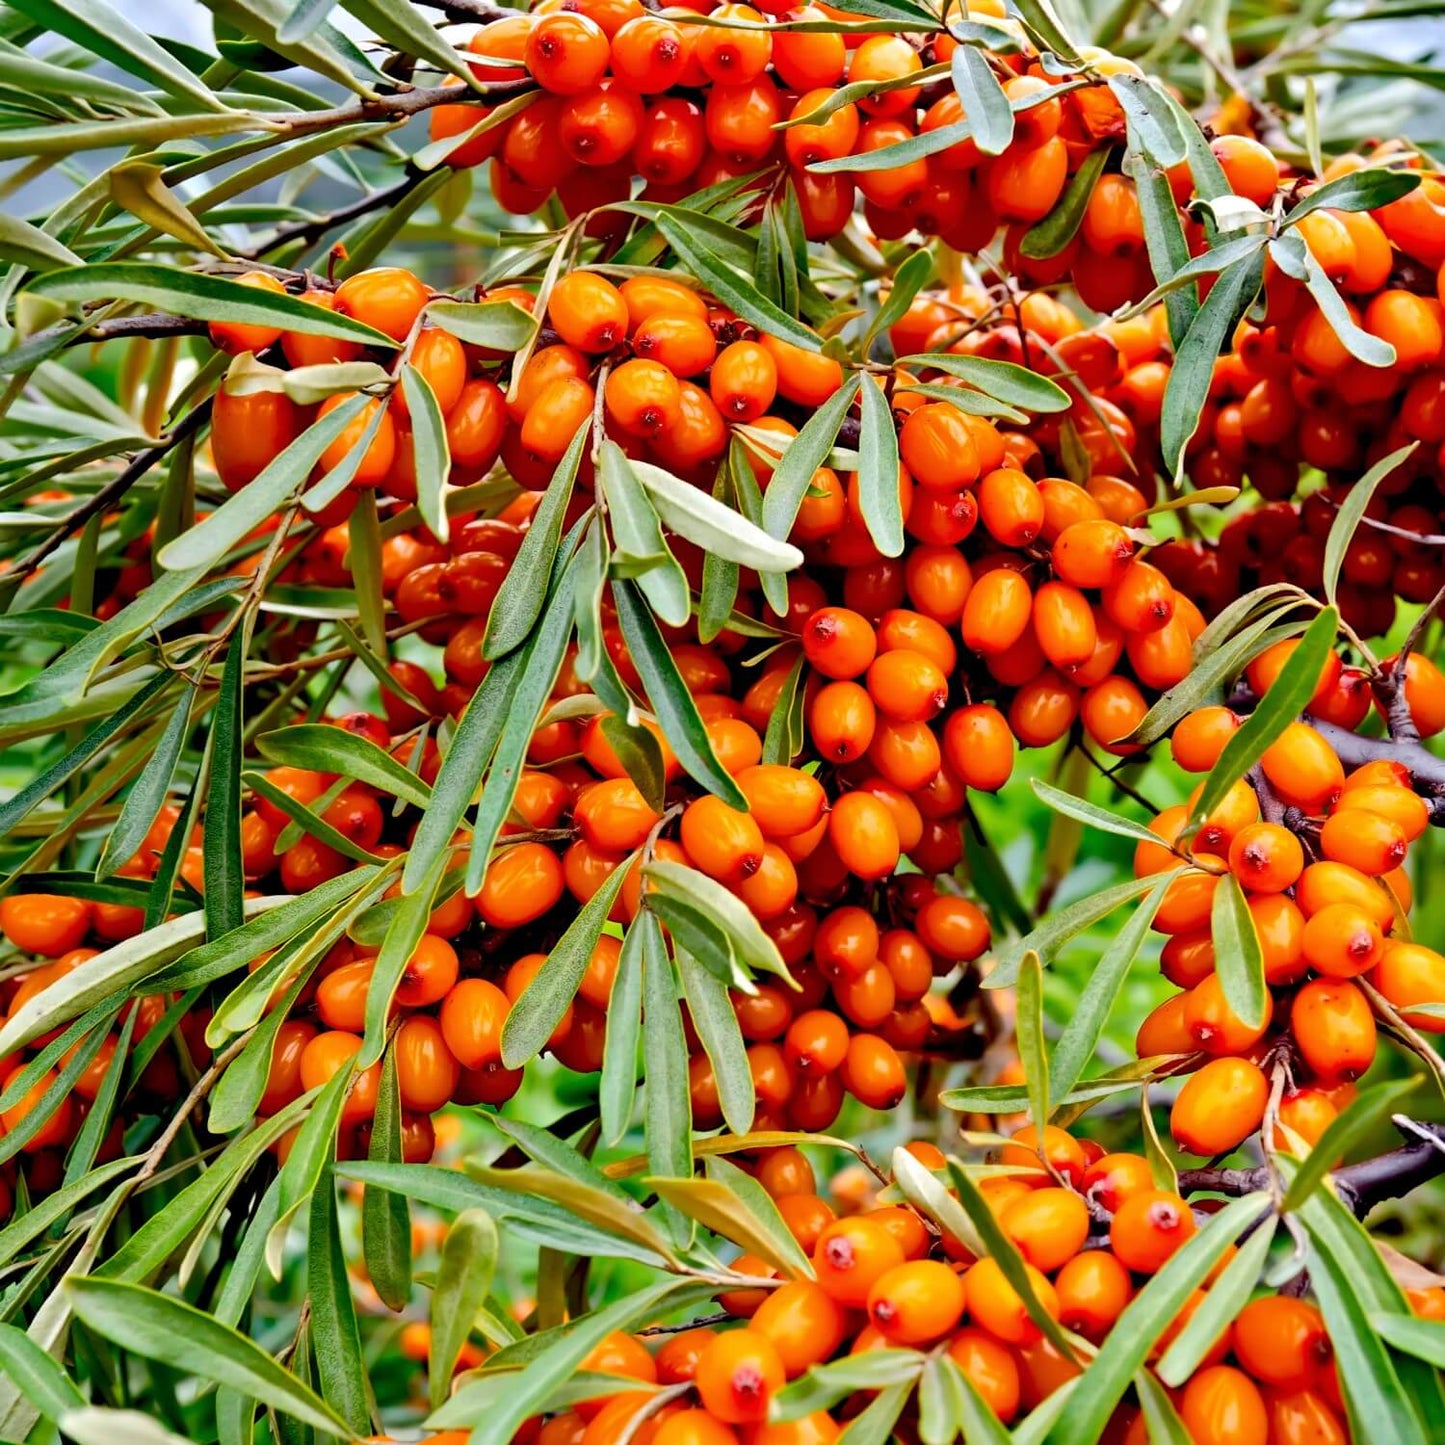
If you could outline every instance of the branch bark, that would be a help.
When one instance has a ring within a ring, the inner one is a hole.
[[[1340,1196],[1358,1218],[1363,1218],[1379,1203],[1408,1194],[1417,1187],[1445,1173],[1445,1126],[1420,1123],[1400,1116],[1395,1119],[1397,1129],[1414,1136],[1412,1142],[1378,1157],[1336,1169],[1330,1176]],[[1239,1197],[1269,1187],[1272,1172],[1265,1166],[1246,1169],[1196,1169],[1179,1173],[1180,1193],[1210,1192]]]

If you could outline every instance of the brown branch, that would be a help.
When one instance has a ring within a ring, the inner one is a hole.
[[[1413,1142],[1383,1155],[1332,1171],[1330,1177],[1340,1197],[1358,1218],[1364,1218],[1377,1204],[1404,1195],[1445,1173],[1445,1126],[1417,1122],[1398,1115],[1393,1120],[1402,1133],[1413,1136]],[[1271,1175],[1266,1166],[1251,1168],[1207,1168],[1180,1172],[1179,1187],[1180,1193],[1205,1192],[1242,1196],[1270,1187]]]
[[[164,338],[191,335],[204,335],[208,329],[205,321],[175,316],[164,313],[146,313],[98,321],[76,334],[76,341],[97,342],[123,338]]]
[[[1437,800],[1445,806],[1445,760],[1432,753],[1418,740],[1402,738],[1379,738],[1362,735],[1322,720],[1307,716],[1306,721],[1329,743],[1347,770],[1352,770],[1372,761],[1385,760],[1399,762],[1411,772],[1416,790],[1429,800]],[[1445,812],[1432,806],[1432,822],[1445,822]]]
[[[519,11],[489,3],[485,0],[419,0],[426,8],[439,10],[450,20],[461,22],[473,21],[484,25],[509,18],[515,18]]]
[[[494,104],[535,88],[535,83],[530,78],[496,83],[483,83],[478,91],[456,86],[417,87],[384,97],[358,97],[329,110],[299,113],[279,119],[274,128],[290,137],[303,136],[338,126],[368,121],[401,121],[443,104],[471,101]]]
[[[258,260],[267,252],[294,241],[302,241],[306,250],[330,230],[374,211],[386,208],[399,201],[424,178],[424,173],[409,171],[406,176],[394,186],[370,193],[347,205],[310,220],[295,222],[278,228],[269,239],[250,250],[236,253],[242,259]]]

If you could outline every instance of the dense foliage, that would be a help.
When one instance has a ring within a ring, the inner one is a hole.
[[[6,341],[0,356],[0,1441],[302,1445],[326,1438],[543,1445],[799,1445],[1031,1441],[1271,1445],[1436,1438],[1445,1415],[1444,1118],[1445,922],[1433,893],[1445,807],[1440,605],[1445,599],[1445,180],[1431,151],[1430,61],[1371,57],[1364,21],[1409,47],[1415,0],[1343,11],[999,0],[657,8],[640,0],[357,0],[209,5],[210,47],[158,38],[103,0],[14,0],[0,16],[0,153],[15,214],[0,218]]]

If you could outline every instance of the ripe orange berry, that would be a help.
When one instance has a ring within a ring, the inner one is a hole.
[[[1381,957],[1384,941],[1380,928],[1373,918],[1351,903],[1329,904],[1312,915],[1305,923],[1302,939],[1302,951],[1311,968],[1328,977],[1349,978],[1373,968]]]
[[[1241,1366],[1258,1382],[1284,1390],[1301,1390],[1309,1387],[1320,1371],[1330,1365],[1333,1354],[1319,1309],[1307,1301],[1271,1294],[1249,1301],[1236,1317],[1231,1346]]]
[[[847,608],[826,607],[813,612],[804,625],[802,635],[804,651],[811,665],[828,678],[851,679],[865,672],[876,656],[877,642],[874,630],[863,616]]]
[[[1183,1149],[1198,1155],[1211,1156],[1230,1152],[1258,1129],[1264,1117],[1269,1088],[1268,1081],[1260,1067],[1244,1058],[1215,1058],[1188,1079],[1173,1104],[1170,1120],[1172,1135]]]
[[[1342,979],[1316,979],[1305,984],[1295,996],[1289,1019],[1296,1047],[1313,1073],[1324,1078],[1355,1079],[1366,1071],[1374,1059],[1377,1034],[1375,1020],[1366,996],[1353,983]]]
[[[604,400],[608,416],[622,432],[632,437],[647,438],[661,433],[675,424],[681,413],[681,394],[676,376],[660,362],[635,358],[623,363],[608,374],[604,389]]]
[[[1094,1341],[1102,1341],[1129,1301],[1133,1291],[1128,1269],[1112,1254],[1103,1249],[1091,1249],[1077,1253],[1062,1265],[1054,1282],[1058,1297],[1061,1324]]]
[[[1011,1349],[986,1330],[968,1327],[955,1334],[949,1343],[948,1354],[999,1419],[1007,1424],[1018,1413],[1022,1389],[1017,1357]]]
[[[727,1424],[743,1424],[763,1421],[766,1416],[770,1397],[785,1384],[786,1375],[778,1351],[769,1339],[749,1328],[720,1333],[703,1351],[699,1358],[695,1382],[703,1406],[711,1415]]]
[[[838,1076],[846,1090],[867,1107],[882,1110],[892,1109],[901,1101],[907,1090],[907,1080],[902,1062],[895,1048],[887,1040],[872,1033],[859,1033],[852,1036]]]
[[[708,795],[690,802],[683,812],[680,829],[680,840],[692,863],[710,876],[723,880],[743,879],[752,876],[762,864],[764,841],[758,822],[748,813],[739,812],[712,795]]]
[[[477,900],[477,910],[488,926],[496,928],[517,928],[540,917],[556,904],[564,891],[563,869],[557,854],[543,844],[528,842],[501,848],[488,865]]]
[[[1259,1388],[1241,1371],[1225,1365],[1215,1365],[1197,1371],[1185,1386],[1180,1406],[1180,1417],[1198,1445],[1265,1445],[1270,1435],[1268,1414]]]
[[[1018,1248],[1026,1261],[1044,1273],[1052,1274],[1082,1249],[1089,1233],[1089,1212],[1082,1196],[1068,1188],[1045,1187],[1029,1191],[1003,1209],[999,1222],[1004,1232]]]
[[[1261,756],[1260,765],[1270,783],[1283,800],[1313,814],[1321,813],[1341,791],[1344,780],[1344,771],[1337,755],[1320,733],[1304,723],[1292,722]]]
[[[900,1264],[879,1277],[869,1292],[867,1304],[869,1319],[890,1342],[899,1345],[922,1345],[941,1338],[958,1324],[965,1310],[965,1289],[962,1278],[947,1263],[921,1259]]]
[[[596,85],[607,71],[610,50],[606,33],[594,20],[573,11],[556,11],[541,17],[528,33],[524,51],[526,67],[538,84],[554,94],[575,95]]]
[[[709,382],[710,395],[722,416],[730,422],[741,423],[751,422],[768,411],[777,393],[778,379],[776,361],[765,347],[754,341],[735,341],[724,348],[714,361]]]
[[[848,1321],[844,1308],[820,1285],[810,1280],[794,1280],[770,1292],[751,1317],[748,1328],[770,1342],[776,1351],[787,1378],[792,1379],[831,1357],[846,1338]]]
[[[55,895],[14,893],[0,899],[0,930],[11,944],[23,952],[58,958],[80,946],[89,932],[92,919],[92,907],[86,900]]]
[[[1445,1032],[1445,1019],[1411,1011],[1409,1005],[1438,1002],[1445,998],[1445,958],[1434,949],[1415,943],[1386,939],[1371,981],[1413,1027],[1432,1033]]]
[[[1051,550],[1052,565],[1060,579],[1077,587],[1104,588],[1118,580],[1133,557],[1134,546],[1125,529],[1112,521],[1085,521],[1072,524],[1059,535]]]
[[[1304,850],[1295,834],[1277,824],[1260,822],[1246,825],[1236,833],[1229,845],[1228,857],[1230,868],[1244,888],[1257,893],[1279,893],[1294,885],[1304,868]]]
[[[430,297],[428,286],[411,272],[399,267],[379,267],[360,272],[344,280],[334,293],[334,310],[373,327],[400,342],[407,338]]]
[[[1027,1125],[1015,1133],[1007,1144],[1003,1145],[998,1154],[998,1163],[1036,1170],[1045,1166],[1066,1182],[1076,1183],[1082,1180],[1089,1163],[1082,1145],[1064,1130],[1054,1125],[1044,1125],[1042,1133],[1033,1125]]]
[[[972,1264],[963,1276],[969,1317],[1000,1340],[1014,1346],[1030,1345],[1041,1338],[1041,1330],[1029,1314],[1022,1298],[1005,1277],[997,1261],[989,1256]],[[1058,1317],[1058,1299],[1053,1284],[1038,1270],[1026,1263],[1024,1267],[1036,1298],[1046,1313],[1054,1318]]]
[[[511,1005],[507,995],[493,983],[483,979],[469,978],[458,982],[442,1001],[439,1020],[447,1048],[465,1069],[476,1070],[498,1065],[501,1055],[501,1031]]]
[[[628,306],[618,289],[604,277],[588,271],[573,271],[559,278],[548,300],[547,314],[552,326],[567,344],[582,352],[597,353],[609,351],[626,335],[628,323]],[[586,18],[566,11],[545,17],[544,21],[571,19],[581,22]]]
[[[1119,1261],[1135,1273],[1154,1274],[1195,1233],[1195,1222],[1188,1205],[1179,1195],[1156,1189],[1133,1195],[1123,1202],[1113,1216],[1109,1232],[1110,1244]]]

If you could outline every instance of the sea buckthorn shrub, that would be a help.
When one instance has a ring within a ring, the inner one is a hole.
[[[1065,18],[1033,3],[643,6],[635,0],[546,0],[519,8],[405,3],[351,14],[227,12],[206,45],[151,39],[118,14],[24,6],[7,73],[5,262],[0,440],[0,1435],[17,1439],[729,1445],[976,1441],[1426,1442],[1445,1416],[1435,1108],[1445,988],[1429,884],[1445,785],[1438,539],[1445,193],[1431,148],[1382,137],[1342,11],[1297,34],[1247,2],[1198,25],[1147,12]]]

